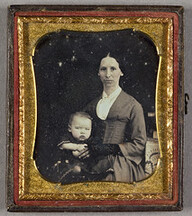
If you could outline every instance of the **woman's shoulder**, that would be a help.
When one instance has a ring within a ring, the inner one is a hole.
[[[95,98],[92,100],[91,101],[89,104],[94,104],[98,102],[102,97],[101,93],[100,95]]]
[[[122,91],[120,95],[121,98],[119,99],[118,103],[119,103],[122,110],[126,110],[129,113],[143,113],[143,108],[142,106],[134,97],[123,91]]]
[[[121,100],[125,102],[126,103],[130,103],[134,105],[138,105],[139,107],[140,104],[135,98],[124,91],[122,90],[120,94]]]
[[[92,110],[93,108],[94,110],[98,102],[101,98],[101,96],[98,97],[94,99],[86,105],[86,107],[82,110],[86,112]]]

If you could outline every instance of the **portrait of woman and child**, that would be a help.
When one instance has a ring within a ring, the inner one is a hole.
[[[125,182],[130,183],[142,180],[146,178],[145,167],[145,156],[146,144],[148,135],[144,112],[142,106],[135,97],[127,93],[121,85],[120,80],[129,72],[122,70],[118,56],[114,57],[108,46],[106,51],[109,51],[98,60],[98,68],[93,74],[100,83],[100,91],[95,92],[94,97],[90,94],[91,101],[88,96],[86,101],[82,103],[73,96],[69,105],[70,106],[65,119],[65,127],[62,126],[62,112],[57,111],[62,108],[62,103],[67,107],[67,101],[56,105],[52,105],[44,103],[44,113],[42,110],[43,104],[39,110],[45,118],[47,106],[59,115],[58,119],[52,120],[58,128],[65,128],[59,131],[55,132],[55,128],[49,129],[49,124],[44,122],[47,130],[42,132],[48,141],[52,130],[60,138],[51,139],[55,142],[45,154],[45,147],[41,146],[36,148],[36,155],[34,156],[38,167],[41,173],[45,173],[45,178],[51,181],[59,182],[63,184],[67,184],[76,182],[101,181]],[[73,48],[72,57],[69,64],[77,64],[78,59]],[[60,80],[50,85],[50,88],[54,88],[54,85],[60,85],[60,89],[63,84]],[[42,88],[37,91],[47,95],[47,91]],[[67,86],[65,92],[72,93],[67,89],[73,89],[74,86]],[[41,124],[43,124],[40,116],[39,125],[39,131],[41,131]],[[83,82],[79,87],[79,91],[84,94],[82,88]],[[39,103],[46,99],[39,96]],[[81,78],[81,70],[75,73]],[[122,33],[132,36],[131,31]],[[157,70],[157,60],[153,67]],[[46,167],[44,161],[50,160]],[[64,81],[66,86],[66,82],[70,83],[70,79]],[[62,66],[63,62],[58,62],[59,66]],[[37,141],[41,139],[37,133]],[[74,84],[79,81],[77,76]],[[51,175],[58,175],[54,179]],[[48,115],[50,123],[51,114]],[[64,99],[67,100],[70,94]],[[137,38],[139,44],[141,40]],[[139,51],[142,52],[142,46]],[[117,49],[115,46],[112,50]],[[114,38],[112,34],[110,38]],[[80,107],[77,103],[81,103]],[[56,96],[52,95],[53,99]],[[77,108],[73,109],[74,105]],[[40,168],[44,166],[43,170]]]

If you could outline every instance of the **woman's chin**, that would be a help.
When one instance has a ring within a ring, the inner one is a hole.
[[[114,86],[114,82],[112,81],[107,81],[109,82],[105,82],[104,85],[106,87],[113,87]]]

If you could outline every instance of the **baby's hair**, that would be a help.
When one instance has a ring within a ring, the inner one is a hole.
[[[91,116],[87,113],[85,112],[74,112],[76,113],[73,113],[70,115],[69,122],[70,127],[75,116],[82,117],[92,120]]]

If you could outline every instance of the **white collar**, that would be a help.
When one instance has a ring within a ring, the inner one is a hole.
[[[118,96],[120,93],[122,89],[119,85],[115,91],[114,91],[108,96],[104,90],[102,94],[102,99],[107,98],[107,99],[111,99]]]

